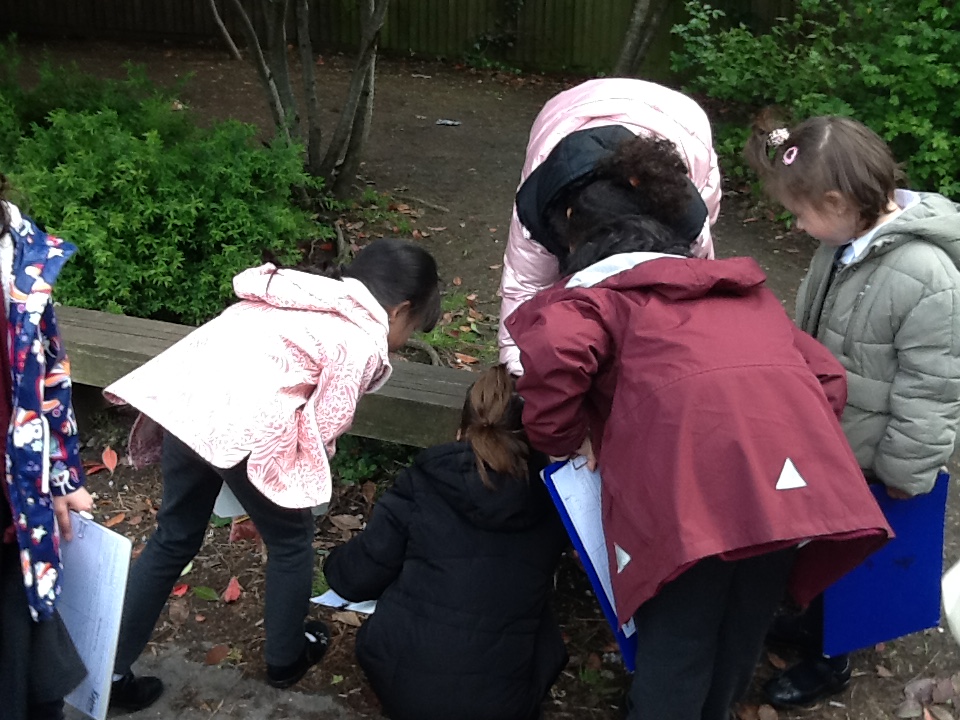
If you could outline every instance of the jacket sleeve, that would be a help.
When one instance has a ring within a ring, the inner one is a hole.
[[[825,346],[798,328],[794,327],[793,332],[795,345],[803,357],[811,371],[815,374],[838,420],[841,419],[847,399],[846,371],[842,365]]]
[[[501,300],[500,323],[498,336],[500,348],[500,360],[512,375],[519,377],[523,372],[519,351],[506,323],[507,318],[524,302],[559,279],[559,266],[556,257],[531,238],[519,220],[514,207],[503,265],[500,289]]]
[[[69,361],[64,351],[52,304],[48,303],[44,309],[40,327],[45,341],[45,361],[46,369],[43,380],[43,411],[44,421],[49,431],[49,466],[50,490],[53,495],[67,495],[85,485],[85,476],[80,459],[78,430],[72,403],[72,386]]]
[[[588,420],[584,405],[595,375],[612,351],[612,341],[602,320],[600,309],[588,300],[580,298],[560,301],[534,308],[527,306],[518,311],[522,314],[522,332],[518,334],[518,345],[525,372],[517,384],[517,390],[524,399],[523,422],[532,446],[549,455],[563,456],[575,453],[589,433]]]
[[[397,478],[394,484],[377,502],[366,528],[347,543],[332,550],[324,564],[324,574],[331,588],[345,599],[356,602],[377,599],[400,574],[405,557],[410,523],[414,509],[413,486],[409,471],[405,470]]]
[[[876,452],[873,470],[882,482],[913,495],[927,493],[933,488],[939,468],[947,462],[953,452],[960,415],[960,288],[954,287],[924,296],[903,320],[894,340],[898,368],[890,390],[890,419]]]

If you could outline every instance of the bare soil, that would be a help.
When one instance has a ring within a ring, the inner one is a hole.
[[[514,76],[421,62],[390,60],[379,63],[375,119],[361,172],[366,183],[419,210],[411,225],[438,259],[445,282],[475,295],[485,314],[497,314],[496,293],[511,207],[531,122],[545,100],[576,80],[556,77]],[[152,639],[155,647],[175,645],[201,661],[214,646],[226,645],[230,653],[223,662],[237,666],[254,678],[263,678],[261,609],[264,557],[257,543],[246,540],[228,543],[229,527],[211,528],[206,544],[183,581],[191,587],[184,597],[172,599]],[[268,137],[271,120],[254,70],[217,49],[90,43],[22,47],[30,66],[46,49],[57,63],[76,62],[85,72],[121,78],[125,61],[143,64],[153,79],[165,85],[190,76],[180,99],[190,111],[210,120],[233,118],[258,125]],[[546,718],[619,718],[619,702],[629,681],[582,572],[570,558],[559,569],[557,606],[572,659],[546,706]],[[942,627],[855,654],[855,680],[843,694],[810,710],[778,714],[782,718],[823,718],[827,720],[877,720],[894,717],[907,683],[920,678],[949,676],[960,670],[960,652]],[[734,188],[726,188],[721,217],[714,233],[720,256],[749,255],[756,257],[769,275],[769,284],[789,308],[813,248],[813,240],[775,224]],[[134,471],[122,463],[113,476],[102,470],[91,476],[101,516],[141,546],[152,531],[161,491],[157,470]],[[300,684],[304,691],[336,696],[362,716],[378,717],[378,705],[353,657],[353,626],[318,608],[312,614],[328,620],[334,635],[329,657]],[[339,485],[329,514],[318,523],[316,546],[320,552],[353,534],[335,525],[331,518],[350,515],[362,522],[371,508],[369,486]],[[324,56],[317,66],[323,104],[332,122],[346,87],[350,66],[349,58]],[[127,417],[113,415],[88,432],[88,460],[96,463],[105,445],[122,448]],[[202,599],[193,593],[198,586],[224,592],[231,577],[236,577],[244,591],[236,603]],[[960,554],[956,500],[952,497],[947,529],[946,560],[952,564]],[[739,711],[742,720],[777,717],[769,708],[758,710],[756,692]],[[770,655],[758,667],[758,681],[770,676],[783,660]],[[459,126],[436,125],[438,119],[458,120]]]

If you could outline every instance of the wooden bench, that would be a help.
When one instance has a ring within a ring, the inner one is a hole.
[[[379,392],[364,396],[360,401],[351,433],[360,436],[423,447],[453,440],[467,389],[475,377],[472,373],[411,362],[395,362],[392,378]],[[90,310],[59,306],[57,316],[71,362],[71,373],[75,383],[101,389],[165,350],[193,329],[187,326]]]

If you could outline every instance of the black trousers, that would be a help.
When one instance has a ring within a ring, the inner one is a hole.
[[[729,720],[732,705],[747,692],[762,649],[765,635],[785,591],[796,553],[794,548],[728,563],[715,557],[704,559],[664,586],[660,593],[640,607],[634,615],[638,636],[637,665],[629,695],[629,720]]]

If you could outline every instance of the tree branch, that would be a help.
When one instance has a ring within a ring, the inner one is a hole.
[[[209,0],[209,4],[215,21],[228,47],[232,56],[237,60],[242,60],[242,57],[222,19],[216,0]]]
[[[626,76],[633,72],[639,46],[642,40],[644,28],[647,22],[650,9],[650,0],[636,0],[627,29],[619,57],[612,72],[616,76]]]
[[[248,42],[253,54],[253,62],[264,85],[268,92],[270,101],[269,103],[275,124],[288,140],[290,140],[290,134],[285,122],[286,113],[282,103],[270,68],[265,59],[260,41],[248,14],[239,0],[232,0],[233,6],[241,18]]]
[[[322,133],[318,98],[317,94],[314,61],[310,31],[309,0],[296,0],[295,8],[297,24],[297,33],[308,125],[306,136],[307,170],[312,176],[319,173],[322,160]]]

